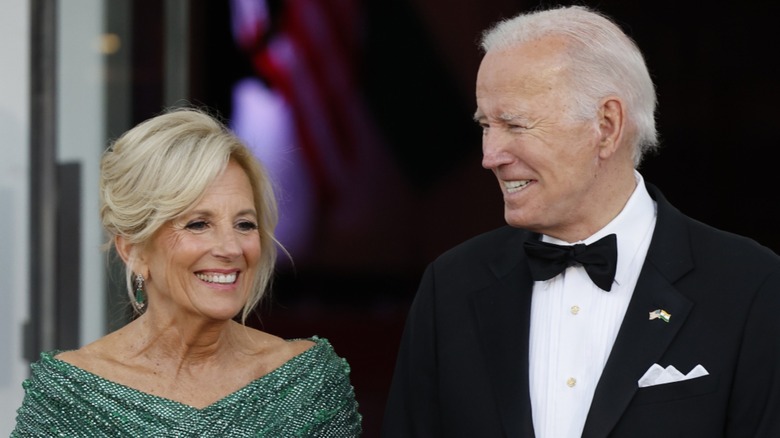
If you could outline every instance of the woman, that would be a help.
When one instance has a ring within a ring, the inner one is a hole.
[[[361,423],[346,361],[337,356],[326,339],[316,338],[288,341],[243,325],[249,313],[259,301],[271,277],[276,256],[273,232],[277,220],[275,199],[268,178],[246,147],[220,123],[198,110],[184,109],[155,117],[126,132],[104,155],[101,165],[101,220],[126,268],[128,293],[139,316],[122,328],[76,351],[43,353],[25,384],[26,395],[12,437],[41,436],[111,436],[288,437],[308,436],[351,437],[360,435]]]

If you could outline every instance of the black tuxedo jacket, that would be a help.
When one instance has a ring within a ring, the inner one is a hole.
[[[780,438],[780,259],[771,251],[746,238],[720,231],[684,216],[664,199],[657,189],[647,186],[658,205],[658,218],[652,241],[632,298],[594,395],[582,437]],[[383,437],[534,437],[528,379],[528,349],[532,282],[523,249],[523,242],[539,236],[521,229],[503,227],[472,239],[444,253],[427,268],[409,314],[400,347],[383,423]],[[696,379],[639,389],[637,382],[653,363],[673,365],[684,374],[700,363],[710,374]],[[662,308],[672,315],[668,323],[649,319],[649,312]]]

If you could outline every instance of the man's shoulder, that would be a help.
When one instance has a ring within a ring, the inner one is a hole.
[[[761,261],[769,265],[780,266],[780,257],[771,249],[750,237],[717,228],[710,225],[694,219],[689,219],[689,226],[692,244],[697,252],[714,256],[722,255],[728,257],[736,262],[754,263]]]
[[[435,263],[452,263],[458,261],[464,261],[489,260],[516,253],[522,249],[522,243],[534,234],[529,231],[506,225],[480,234],[466,240],[444,252],[436,259]]]
[[[723,264],[725,260],[729,260],[729,266],[739,269],[743,266],[748,265],[760,266],[774,270],[780,267],[780,257],[772,250],[750,237],[722,229],[691,217],[681,212],[662,198],[657,199],[659,208],[654,240],[656,244],[651,250],[659,250],[665,254],[669,252],[670,248],[683,248],[688,246],[694,255],[698,262],[710,261]]]
[[[528,231],[508,226],[504,226],[499,228],[477,235],[453,247],[439,255],[428,267],[428,273],[434,277],[439,288],[450,292],[475,290],[485,286],[497,276],[501,277],[512,270],[523,260],[524,254],[522,243],[534,234]]]

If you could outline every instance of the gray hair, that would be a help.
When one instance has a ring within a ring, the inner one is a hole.
[[[549,36],[559,36],[565,38],[569,77],[576,117],[586,120],[592,120],[600,100],[611,95],[625,99],[627,124],[636,132],[632,142],[634,165],[638,167],[646,153],[658,148],[658,136],[655,124],[655,114],[657,102],[655,88],[642,55],[635,42],[622,31],[618,25],[601,13],[582,6],[570,6],[525,13],[499,22],[484,32],[480,44],[484,51],[504,50],[523,43]]]

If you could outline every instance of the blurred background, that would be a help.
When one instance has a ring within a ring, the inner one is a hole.
[[[221,0],[3,0],[0,22],[0,187],[0,204],[8,209],[0,218],[0,401],[0,435],[10,434],[29,364],[41,350],[77,348],[124,324],[129,318],[116,263],[101,251],[103,239],[97,212],[97,166],[103,148],[130,127],[173,106],[192,105],[209,108],[242,137],[267,167],[276,184],[281,211],[278,237],[291,256],[281,256],[272,292],[250,324],[283,337],[325,336],[352,366],[352,380],[364,419],[365,438],[377,436],[404,319],[425,266],[448,247],[503,224],[501,197],[491,174],[481,168],[480,131],[472,121],[474,109],[473,86],[481,55],[476,44],[482,30],[498,20],[535,7],[573,3],[508,0]],[[660,154],[649,157],[639,171],[685,213],[711,225],[754,238],[774,250],[780,250],[775,174],[780,91],[776,63],[778,4],[772,1],[708,2],[600,0],[575,2],[593,6],[615,19],[643,50],[659,95],[658,126],[662,141]]]

